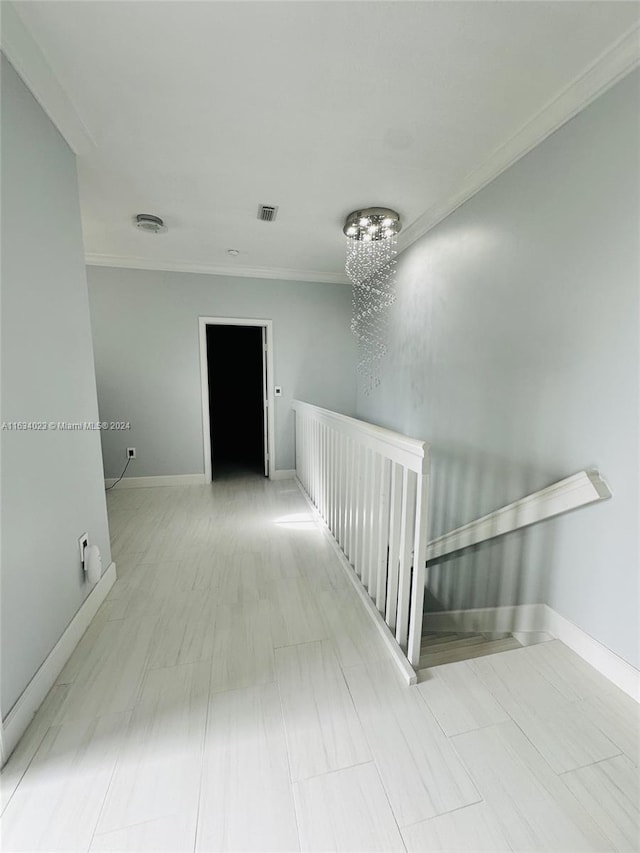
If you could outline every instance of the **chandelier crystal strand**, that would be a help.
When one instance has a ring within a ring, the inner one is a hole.
[[[353,284],[353,312],[351,328],[358,342],[359,351],[358,370],[364,381],[364,392],[367,396],[380,383],[380,361],[387,351],[386,340],[388,309],[395,300],[395,274],[397,247],[397,233],[400,227],[398,215],[393,211],[382,208],[370,208],[352,213],[347,219],[344,230],[347,237],[346,271]]]

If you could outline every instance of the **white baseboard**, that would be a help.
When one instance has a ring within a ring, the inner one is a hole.
[[[620,689],[640,703],[640,672],[634,667],[581,629],[551,608],[545,605],[546,615],[546,631],[570,648]]]
[[[141,488],[188,485],[201,485],[205,484],[205,474],[186,474],[184,475],[170,475],[138,477],[126,477],[120,481],[114,489],[131,488]],[[117,482],[117,478],[105,479],[105,487],[111,487]]]
[[[324,530],[337,556],[346,576],[358,595],[381,636],[383,641],[389,650],[403,680],[409,685],[417,684],[417,674],[413,668],[372,600],[366,591],[326,523],[317,510],[298,478],[296,476],[295,481],[302,495],[307,502],[313,515]]]
[[[3,722],[1,742],[2,750],[2,763],[4,764],[22,736],[80,640],[116,580],[116,564],[112,562],[87,597],[52,650],[37,671]]]
[[[425,616],[425,626],[434,631],[491,632],[528,633],[537,632],[546,634],[562,642],[628,695],[640,703],[640,672],[634,667],[547,605],[543,604],[533,604],[428,613]]]
[[[270,477],[271,480],[276,480],[295,479],[296,475],[296,469],[279,469],[271,472]]]

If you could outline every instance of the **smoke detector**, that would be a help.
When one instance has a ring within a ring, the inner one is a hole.
[[[135,218],[136,227],[149,233],[154,233],[156,234],[166,232],[167,229],[162,219],[157,216],[149,214],[138,214]]]

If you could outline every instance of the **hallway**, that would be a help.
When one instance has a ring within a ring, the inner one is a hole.
[[[2,774],[3,851],[359,851],[637,850],[638,836],[638,709],[635,703],[557,641],[436,668],[421,685],[404,687],[384,645],[347,578],[328,536],[315,521],[295,482],[244,476],[204,486],[114,490],[107,498],[117,581]]]

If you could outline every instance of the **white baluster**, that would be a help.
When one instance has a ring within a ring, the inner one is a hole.
[[[393,463],[391,480],[390,517],[389,548],[389,566],[387,590],[386,612],[385,621],[393,631],[396,627],[397,615],[398,587],[401,535],[403,482],[407,474],[407,470],[397,463]]]
[[[425,564],[426,558],[428,514],[428,475],[418,475],[414,537],[414,561],[411,585],[411,596],[410,617],[407,652],[410,663],[415,667],[419,664],[423,617],[425,581]]]
[[[354,566],[359,577],[362,575],[363,543],[364,529],[364,491],[365,471],[366,449],[359,445],[356,450],[356,487],[355,510],[355,553]]]
[[[368,591],[370,570],[371,536],[371,497],[373,470],[373,453],[367,447],[365,451],[364,468],[363,499],[362,544],[362,572],[361,576],[363,584]]]
[[[296,456],[296,472],[299,480],[339,545],[409,659],[415,666],[419,660],[425,575],[428,496],[428,460],[425,443],[295,400]]]
[[[381,475],[379,492],[380,496],[380,504],[377,531],[377,557],[375,599],[378,611],[384,616],[385,612],[388,569],[388,551],[390,530],[389,525],[391,464],[389,459],[381,458]]]
[[[410,581],[412,561],[412,548],[414,539],[415,519],[416,474],[412,471],[407,470],[403,483],[400,547],[400,554],[396,638],[400,646],[405,649],[408,638],[408,630],[410,595]]]
[[[345,554],[352,565],[353,563],[353,525],[354,481],[354,442],[347,435],[346,440],[346,521]]]
[[[368,564],[367,589],[371,597],[375,600],[378,579],[377,572],[379,560],[379,533],[378,528],[380,513],[380,505],[382,470],[382,457],[377,453],[372,453],[372,471],[369,504],[370,526],[369,541],[370,539]]]

